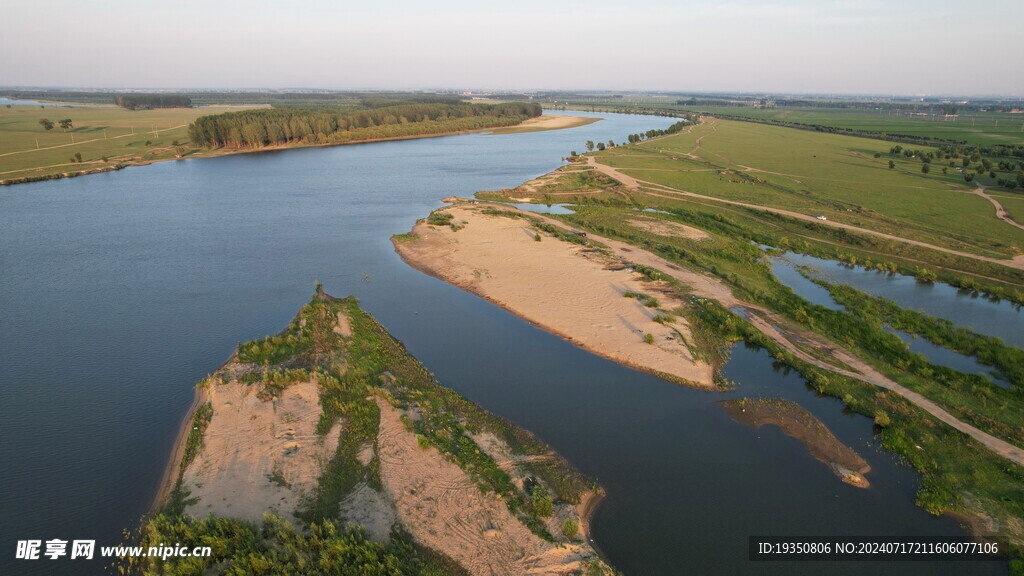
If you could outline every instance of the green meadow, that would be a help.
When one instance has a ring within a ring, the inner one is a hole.
[[[199,151],[188,145],[187,125],[200,116],[243,109],[239,108],[173,108],[131,111],[120,107],[49,107],[16,106],[0,106],[0,180],[7,180],[110,169],[115,165],[160,160],[195,154]],[[58,123],[66,118],[72,120],[72,127],[64,131]],[[56,125],[47,131],[39,122],[46,118]]]
[[[1024,231],[999,220],[990,202],[971,193],[975,184],[965,182],[959,172],[938,160],[931,162],[929,174],[922,173],[922,162],[919,158],[890,153],[891,142],[743,122],[718,120],[694,126],[693,130],[628,147],[619,147],[597,154],[598,161],[644,181],[713,197],[800,212],[900,236],[987,256],[1012,257],[1024,251]],[[935,152],[933,148],[921,147],[920,152]]]
[[[891,134],[897,134],[960,141],[975,145],[1007,144],[1014,145],[1024,144],[1024,114],[1016,113],[967,112],[954,118],[928,115],[918,115],[886,110],[879,110],[785,107],[769,108],[719,106],[692,106],[680,105],[680,109],[705,112],[714,115],[738,116],[761,120],[788,122]]]

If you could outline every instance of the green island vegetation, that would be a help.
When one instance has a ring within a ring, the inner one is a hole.
[[[601,490],[531,434],[486,411],[444,386],[351,297],[338,299],[323,293],[318,283],[316,292],[284,331],[274,336],[238,345],[237,357],[199,384],[213,387],[234,380],[256,387],[258,397],[266,402],[276,397],[291,383],[315,378],[319,385],[321,413],[316,432],[323,436],[340,424],[340,436],[335,455],[325,464],[317,486],[291,520],[268,514],[258,523],[224,517],[195,518],[185,512],[191,497],[182,482],[185,469],[202,447],[203,435],[212,413],[209,402],[197,409],[176,483],[165,505],[145,520],[137,535],[138,545],[153,546],[168,542],[192,542],[213,547],[211,558],[124,558],[122,570],[146,575],[222,573],[284,575],[304,574],[413,575],[435,576],[468,574],[456,561],[417,543],[402,528],[394,528],[387,544],[370,541],[361,530],[341,528],[340,504],[361,482],[381,490],[380,462],[375,453],[368,463],[358,459],[361,447],[375,444],[381,415],[376,398],[403,411],[402,421],[422,448],[434,447],[467,473],[483,493],[499,496],[514,516],[547,542],[573,541],[578,529],[564,523],[558,536],[548,532],[544,519],[552,515],[554,505],[579,504],[586,493]],[[475,443],[470,435],[488,433],[503,441],[520,460],[515,473],[529,479],[519,487],[508,472]],[[587,564],[587,576],[612,575],[605,564],[595,559]],[[341,314],[350,322],[350,335],[343,336],[336,328]]]
[[[762,210],[755,205],[769,205],[978,254],[1014,257],[1024,243],[1020,230],[996,219],[988,201],[965,193],[963,179],[912,170],[892,171],[884,164],[890,159],[899,166],[921,161],[893,151],[891,142],[748,123],[707,120],[677,134],[591,152],[592,159],[642,181],[635,189],[600,178],[590,178],[591,189],[573,185],[559,191],[560,182],[579,183],[577,171],[586,169],[586,156],[536,189],[528,187],[476,194],[481,200],[551,202],[553,198],[575,205],[571,214],[548,215],[571,227],[635,245],[684,268],[711,275],[725,282],[737,298],[771,311],[771,321],[796,348],[839,369],[849,369],[827,352],[805,344],[816,335],[828,338],[895,382],[932,400],[964,422],[1019,446],[1024,445],[1024,398],[1020,393],[1021,352],[994,339],[970,332],[841,287],[827,287],[847,309],[839,311],[813,305],[774,278],[767,253],[784,249],[880,270],[912,274],[927,282],[939,280],[996,297],[1024,303],[1024,277],[1020,269]],[[814,390],[841,399],[850,409],[874,419],[883,444],[902,457],[922,475],[917,503],[933,514],[949,512],[980,521],[981,533],[1010,542],[1015,569],[1024,550],[1024,471],[894,393],[805,361],[763,334],[741,315],[715,302],[690,295],[686,286],[655,270],[644,269],[649,278],[661,281],[690,305],[674,313],[685,315],[704,349],[717,347],[721,358],[727,357],[730,344],[738,339],[767,350],[775,359],[798,370]],[[965,374],[932,363],[912,352],[887,326],[915,333],[994,367],[1015,386],[1003,389],[982,376]],[[708,236],[672,231],[696,228]],[[722,202],[719,198],[750,203],[750,207]],[[708,198],[690,197],[675,191],[696,192]]]
[[[522,103],[500,104],[426,103],[392,105],[353,112],[310,111],[287,109],[256,109],[198,118],[189,128],[190,139],[197,145],[210,148],[223,146],[242,147],[260,147],[301,143],[306,144],[338,144],[356,141],[408,137],[465,131],[513,125],[542,114],[541,105]]]

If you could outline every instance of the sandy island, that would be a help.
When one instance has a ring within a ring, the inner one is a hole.
[[[556,115],[545,115],[529,119],[517,125],[493,130],[490,134],[510,134],[565,129],[572,128],[589,124],[599,121],[602,118]]]
[[[433,226],[422,221],[413,228],[414,239],[396,239],[396,250],[410,265],[489,300],[587,350],[629,366],[697,386],[714,387],[714,367],[699,358],[687,343],[693,340],[686,322],[675,315],[667,319],[659,310],[672,310],[682,304],[638,273],[594,249],[560,240],[536,229],[528,219],[488,215],[482,212],[491,206],[461,203],[445,209],[454,219],[455,226]],[[636,298],[623,297],[628,292],[644,295]]]
[[[791,401],[775,398],[765,399],[745,399],[721,402],[733,420],[746,424],[756,429],[765,425],[776,425],[783,433],[801,442],[813,457],[826,465],[844,482],[865,489],[871,485],[863,475],[872,470],[867,462],[855,451],[841,442],[821,421],[799,405]]]
[[[542,539],[510,511],[505,501],[436,447],[426,446],[408,423],[426,418],[428,408],[412,404],[402,408],[395,404],[393,386],[403,385],[387,371],[380,376],[381,387],[364,400],[377,406],[381,417],[375,438],[362,444],[353,467],[379,469],[379,484],[363,479],[340,501],[338,524],[362,527],[371,539],[386,543],[397,527],[420,544],[447,555],[476,576],[511,575],[554,576],[581,572],[593,563],[603,564],[589,542],[589,518],[601,496],[601,491],[585,491],[579,504],[555,500],[552,515],[542,520],[553,541]],[[179,434],[158,506],[163,504],[180,475],[180,488],[187,492],[185,513],[195,517],[231,517],[259,523],[266,512],[292,521],[315,490],[328,462],[335,456],[346,429],[342,418],[324,435],[316,433],[322,411],[321,386],[316,376],[290,383],[277,396],[260,395],[261,383],[250,378],[264,367],[240,361],[237,354],[197,388],[196,402]],[[518,453],[496,434],[483,430],[467,435],[475,447],[490,457],[521,492],[540,481],[530,469],[532,463],[562,461],[554,452],[527,455]],[[292,324],[318,341],[336,341],[336,351],[359,337],[350,316],[339,308],[344,301],[320,294],[316,299],[328,307],[326,326],[314,326],[301,319]],[[212,410],[194,459],[179,466],[192,425],[195,407],[207,403]],[[571,537],[562,536],[562,523],[568,519],[578,522],[579,533]]]

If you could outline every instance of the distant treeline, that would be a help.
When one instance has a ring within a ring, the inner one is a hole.
[[[539,104],[526,103],[480,104],[425,103],[388,106],[346,113],[295,109],[258,109],[200,117],[188,127],[192,144],[211,148],[224,146],[257,148],[267,146],[295,143],[318,144],[334,144],[373,139],[404,137],[514,125],[543,113]]]
[[[114,101],[117,105],[130,110],[153,108],[174,108],[191,107],[192,103],[191,99],[188,95],[170,94],[132,94],[115,96]]]

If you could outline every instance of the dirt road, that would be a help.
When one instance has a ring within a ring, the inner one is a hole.
[[[588,156],[587,161],[589,166],[620,182],[629,189],[640,190],[645,187],[665,193],[711,201],[760,210],[822,225],[850,230],[859,233],[883,238],[960,256],[989,262],[1017,269],[1024,270],[1024,254],[1010,259],[1003,259],[988,257],[922,242],[830,220],[820,220],[813,216],[797,212],[699,194],[641,180],[623,173],[613,167],[598,163],[596,157]],[[1014,225],[1020,227],[1020,225],[1010,219],[1000,205],[987,194],[978,193],[998,206],[997,213],[1001,210],[1005,219]]]

